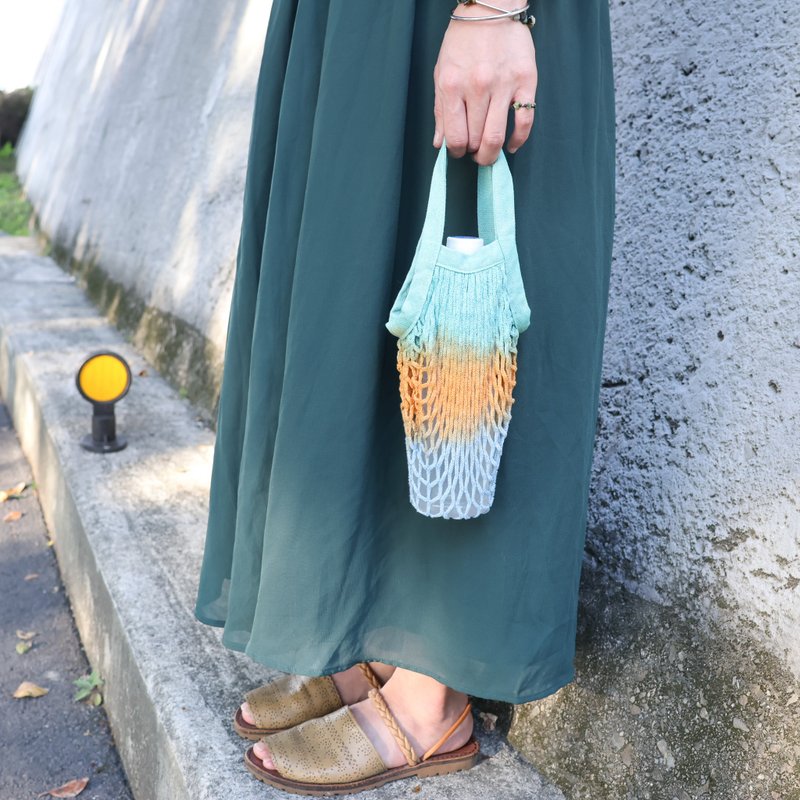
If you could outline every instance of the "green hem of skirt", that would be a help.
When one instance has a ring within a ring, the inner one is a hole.
[[[453,689],[478,698],[510,703],[516,705],[534,701],[551,695],[576,679],[574,667],[563,673],[545,688],[536,692],[515,697],[506,696],[484,697],[467,686],[450,682],[437,673],[400,660],[372,655],[364,655],[351,661],[320,672],[315,669],[309,669],[300,664],[280,663],[272,660],[268,663],[255,657],[244,647],[227,642],[223,633],[222,642],[225,647],[233,651],[243,653],[264,666],[282,672],[307,676],[328,675],[348,669],[358,663],[366,661],[375,661],[426,675]],[[208,618],[194,610],[194,615],[198,621],[213,627],[224,628],[225,622]]]

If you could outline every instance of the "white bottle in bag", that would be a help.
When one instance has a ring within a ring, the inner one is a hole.
[[[451,249],[468,254],[474,253],[484,245],[484,241],[481,237],[465,236],[447,236],[446,246]]]

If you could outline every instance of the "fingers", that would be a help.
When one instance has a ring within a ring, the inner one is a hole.
[[[441,100],[439,90],[435,89],[434,111],[435,129],[433,142],[433,146],[437,149],[441,147],[443,139],[443,122],[441,106]]]
[[[460,158],[467,152],[468,140],[468,129],[465,100],[455,86],[449,85],[446,78],[437,87],[436,92],[443,135],[446,140],[449,153],[454,157]]]
[[[456,158],[461,158],[468,152],[486,151],[486,129],[492,102],[488,91],[480,94],[474,93],[466,99],[455,87],[448,87],[446,83],[437,85],[435,92],[434,114],[436,129],[434,137],[434,146],[438,148],[441,144],[442,138],[446,139],[449,153]],[[496,159],[505,137],[506,120],[503,119],[501,129],[489,137],[488,147],[495,150],[492,162]],[[498,128],[499,122],[495,121],[494,128]],[[494,146],[499,139],[499,145]],[[500,115],[496,112],[495,117]]]
[[[524,90],[518,90],[512,97],[502,94],[495,94],[490,98],[474,98],[468,101],[455,99],[444,103],[441,94],[437,89],[434,110],[435,124],[434,145],[438,150],[444,137],[447,141],[448,150],[453,157],[461,158],[467,152],[473,153],[472,160],[481,165],[490,165],[496,161],[506,140],[509,109],[514,97],[522,99]],[[507,152],[514,153],[526,142],[531,133],[535,114],[535,110],[523,107],[513,111],[514,117],[514,126],[507,144]],[[443,104],[448,111],[442,110]]]
[[[527,141],[532,129],[535,113],[534,109],[521,107],[514,110],[514,129],[507,145],[509,152],[513,153]],[[522,102],[534,102],[538,81],[538,74],[535,62],[517,75],[517,89],[510,101],[518,100]]]
[[[480,145],[473,158],[478,164],[487,166],[494,163],[497,159],[505,141],[507,128],[509,106],[511,101],[508,94],[496,93],[491,98],[481,136]]]
[[[510,153],[514,153],[528,138],[531,132],[535,113],[533,109],[523,107],[514,111],[514,126],[512,134],[508,141],[507,148]]]
[[[442,69],[438,60],[433,73],[435,94],[434,107],[435,128],[434,145],[437,149],[441,146],[443,139],[446,139],[448,151],[453,157],[460,158],[466,153],[469,142],[463,79],[459,72],[451,67]]]
[[[479,151],[483,141],[484,133],[491,100],[491,88],[494,84],[495,76],[492,72],[475,72],[470,86],[471,90],[465,99],[468,131],[468,143],[467,150],[472,153]]]
[[[538,79],[532,43],[527,36],[524,40],[531,49],[531,58],[524,54],[511,58],[507,66],[487,58],[463,61],[463,44],[448,46],[446,37],[434,71],[434,147],[439,148],[445,139],[449,153],[457,159],[469,152],[476,163],[488,166],[496,161],[505,143],[511,103],[515,100],[526,102],[534,100]],[[529,138],[534,120],[534,110],[522,107],[513,111],[514,120],[513,129],[507,146],[510,153],[516,152]],[[488,46],[488,41],[480,39],[478,45]],[[506,46],[505,38],[499,44]]]

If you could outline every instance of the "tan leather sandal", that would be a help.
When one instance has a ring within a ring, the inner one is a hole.
[[[249,723],[242,717],[241,706],[237,707],[233,720],[233,727],[240,736],[249,740],[259,740],[262,736],[285,730],[308,720],[323,716],[342,707],[344,703],[331,676],[310,677],[288,674],[282,674],[269,682],[248,692],[244,696],[254,720],[254,724]],[[377,690],[383,684],[368,663],[360,663],[359,667],[370,685]]]
[[[460,716],[439,741],[420,757],[416,753],[377,689],[371,689],[369,696],[405,755],[407,766],[387,767],[372,742],[357,722],[347,705],[323,717],[307,721],[289,730],[263,737],[268,746],[276,769],[268,771],[250,746],[244,756],[246,768],[259,780],[290,793],[317,796],[351,794],[378,787],[395,780],[415,776],[420,778],[468,769],[478,762],[480,747],[473,736],[464,746],[452,751],[436,754],[471,711],[471,704],[467,704]]]

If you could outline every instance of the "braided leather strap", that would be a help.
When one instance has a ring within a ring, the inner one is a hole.
[[[457,719],[432,747],[427,750],[421,758],[417,756],[413,747],[399,725],[378,689],[371,689],[368,696],[372,700],[385,724],[395,738],[406,759],[409,766],[414,766],[427,760],[438,751],[441,746],[445,743],[472,711],[472,704],[468,702]]]
[[[372,689],[369,693],[369,697],[373,702],[379,714],[388,728],[395,738],[406,759],[409,766],[415,766],[420,762],[420,758],[416,754],[411,744],[400,727],[397,721],[389,709],[384,699],[378,689]]]
[[[364,676],[373,688],[377,690],[381,688],[382,684],[375,672],[367,662],[363,662],[358,664],[359,667]]]

